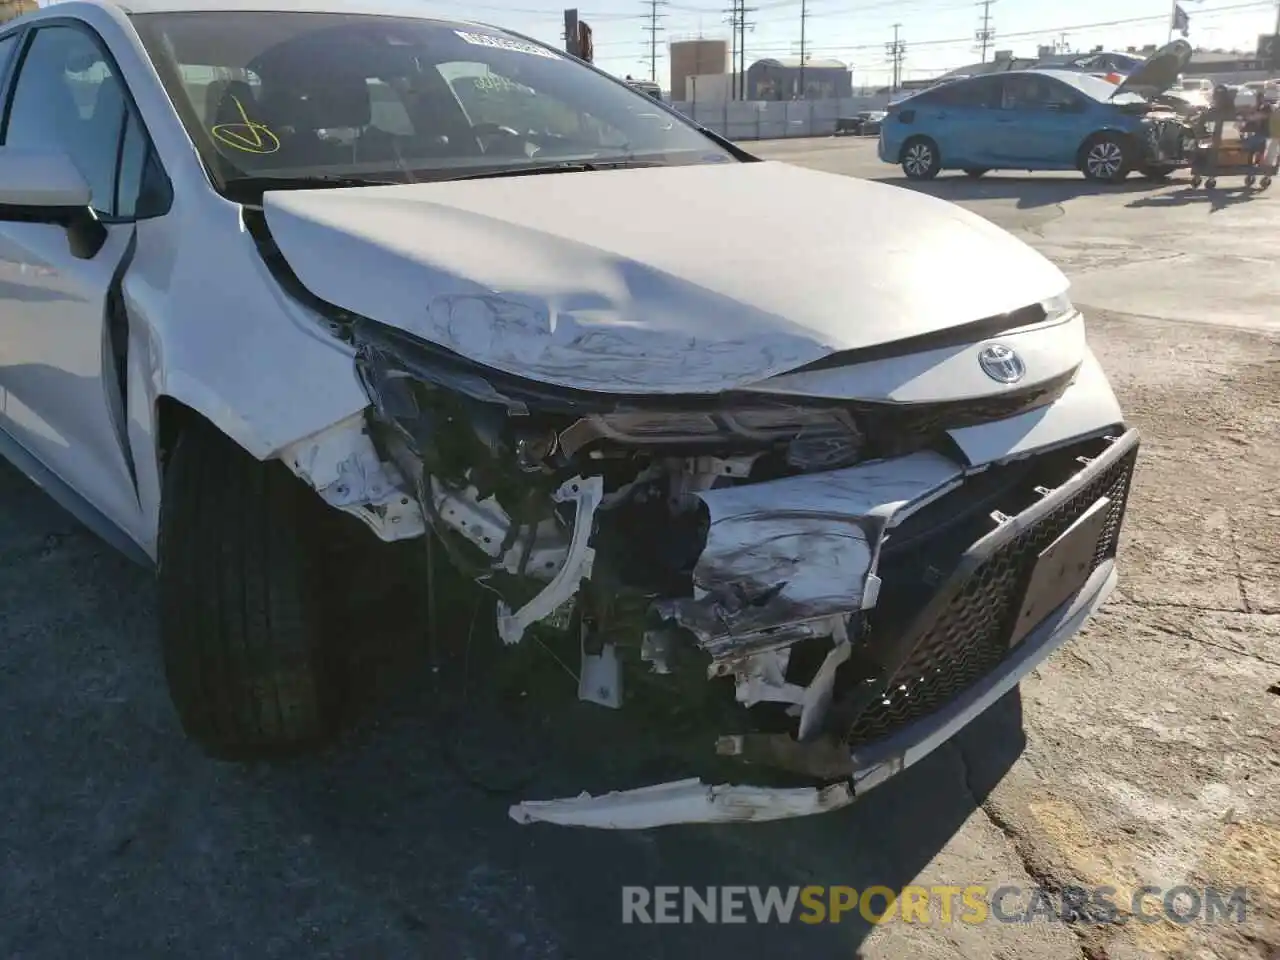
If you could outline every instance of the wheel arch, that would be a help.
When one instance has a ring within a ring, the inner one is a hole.
[[[1075,153],[1076,167],[1079,168],[1083,165],[1087,148],[1098,139],[1104,137],[1111,137],[1124,142],[1129,150],[1135,149],[1138,144],[1137,139],[1131,131],[1112,125],[1104,125],[1093,130],[1084,137],[1079,144]]]
[[[900,164],[904,161],[907,148],[913,143],[919,141],[927,141],[932,144],[936,152],[940,162],[943,155],[939,144],[937,138],[929,134],[921,132],[911,134],[904,138],[898,150],[896,163]]]

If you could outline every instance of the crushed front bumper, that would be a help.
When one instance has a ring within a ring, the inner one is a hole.
[[[1141,139],[1142,163],[1146,166],[1162,169],[1171,169],[1187,165],[1190,160],[1187,148],[1188,141],[1193,139],[1191,126],[1178,119],[1172,118],[1148,119],[1144,126],[1144,135]]]
[[[513,820],[620,829],[637,829],[679,823],[737,822],[778,819],[838,809],[923,758],[977,717],[1077,632],[1114,589],[1117,579],[1115,556],[1139,442],[1136,430],[1113,438],[1072,477],[1014,516],[1001,518],[996,528],[973,544],[910,625],[877,649],[887,682],[877,685],[874,704],[862,704],[850,733],[848,759],[839,781],[824,786],[777,790],[682,781],[604,795],[518,803],[509,810]]]

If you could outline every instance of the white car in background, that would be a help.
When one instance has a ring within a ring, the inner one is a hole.
[[[185,731],[216,756],[272,755],[323,740],[337,724],[345,660],[363,632],[334,630],[334,609],[358,570],[344,546],[372,548],[389,580],[403,540],[441,560],[423,565],[420,592],[433,593],[444,560],[488,592],[498,648],[538,640],[580,662],[581,698],[616,708],[626,700],[622,679],[644,670],[668,698],[686,697],[689,681],[720,686],[735,719],[717,730],[720,753],[797,772],[806,783],[788,790],[675,783],[615,797],[520,804],[515,817],[612,826],[779,817],[837,808],[926,754],[991,704],[1076,631],[1116,584],[1116,544],[1137,449],[1057,268],[1009,234],[951,204],[889,186],[758,160],[622,83],[547,46],[492,27],[430,19],[396,0],[130,0],[119,5],[67,0],[0,27],[6,123],[0,154],[0,445],[5,455],[107,540],[158,572],[161,641],[171,695]]]

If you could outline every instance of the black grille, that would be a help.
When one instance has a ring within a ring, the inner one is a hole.
[[[1005,419],[1046,406],[1060,398],[1073,381],[1075,370],[1031,388],[962,401],[872,406],[866,407],[865,426],[872,442],[882,441],[883,436],[935,436],[943,432]]]
[[[918,719],[928,716],[996,667],[1009,651],[1008,643],[1036,557],[1102,496],[1111,498],[1111,506],[1094,556],[1092,569],[1115,555],[1137,451],[1135,447],[1034,525],[997,549],[978,567],[942,610],[888,686],[886,692],[855,720],[846,736],[853,746],[875,741]],[[868,642],[875,644],[874,625]]]

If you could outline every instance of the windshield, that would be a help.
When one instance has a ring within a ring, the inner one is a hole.
[[[731,160],[721,146],[644,95],[542,45],[490,28],[419,19],[340,14],[224,11],[135,15],[133,20],[170,96],[221,190],[232,193],[237,183],[271,187],[274,179],[291,186],[447,179],[501,172],[589,169],[605,165],[674,165]]]
[[[1133,93],[1125,92],[1117,93],[1117,85],[1104,79],[1087,74],[1080,74],[1061,77],[1067,82],[1095,100],[1120,104],[1145,102],[1145,98]]]

